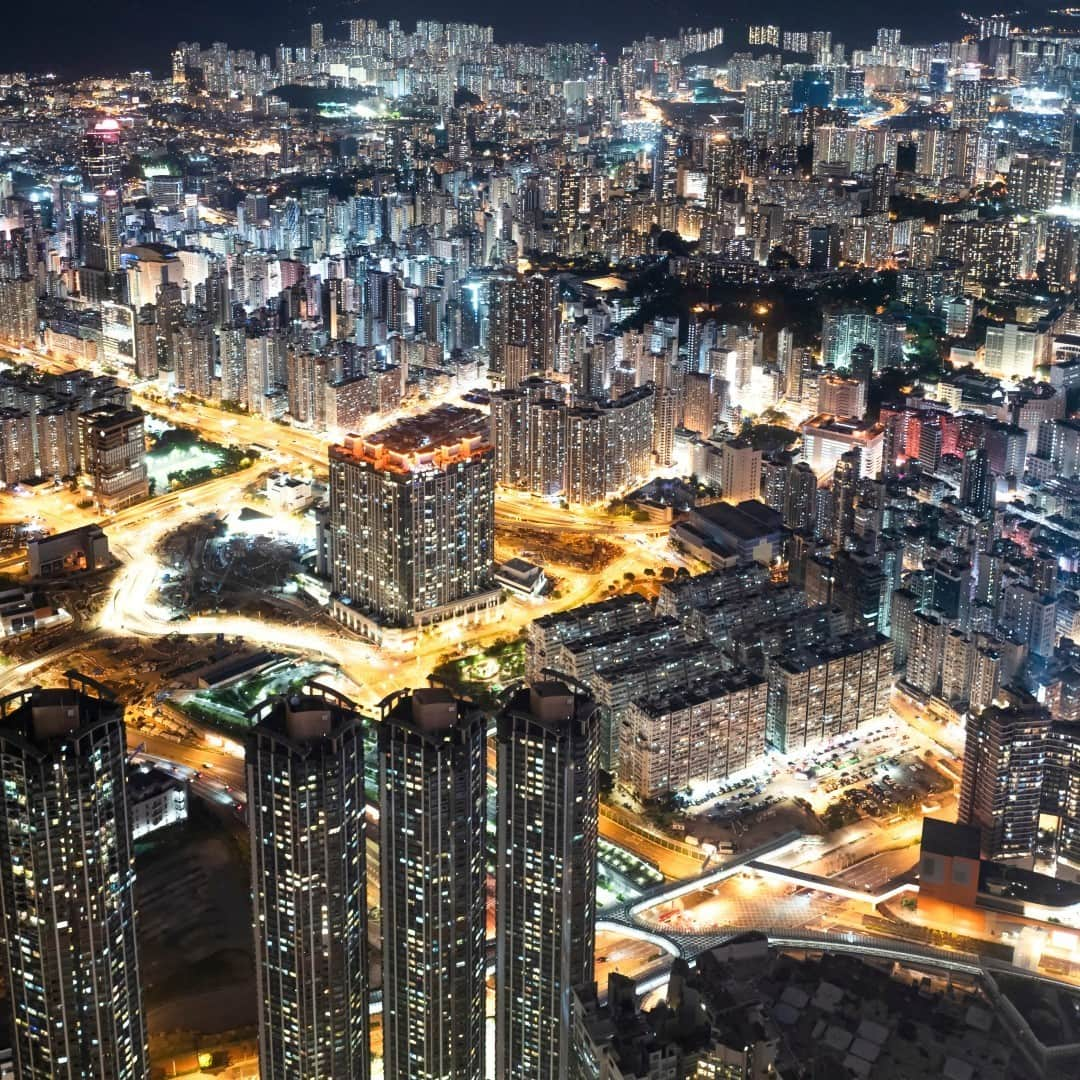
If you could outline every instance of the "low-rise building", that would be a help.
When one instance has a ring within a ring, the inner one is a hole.
[[[29,541],[27,545],[30,577],[34,579],[56,578],[83,572],[90,572],[106,568],[111,564],[107,534],[98,525],[93,524]]]
[[[311,504],[313,497],[313,485],[311,481],[294,477],[281,473],[267,478],[265,491],[268,503],[276,511],[282,513],[294,513],[304,509]]]
[[[686,519],[674,525],[671,530],[671,540],[714,569],[726,569],[754,562],[769,566],[779,555],[783,545],[784,530],[781,514],[755,499],[744,501],[736,505],[720,502],[693,509]]]
[[[497,565],[494,576],[496,583],[524,596],[537,596],[543,592],[548,581],[542,567],[520,558],[512,558],[504,563]]]
[[[140,763],[129,768],[128,783],[128,795],[131,818],[132,839],[137,839],[154,831],[186,820],[188,816],[188,786],[185,781],[162,770],[145,763]]]

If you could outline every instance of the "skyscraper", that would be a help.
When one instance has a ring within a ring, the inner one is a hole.
[[[144,415],[140,409],[128,409],[115,405],[105,405],[79,415],[79,435],[81,468],[91,479],[95,498],[102,509],[122,509],[146,498],[149,492],[144,424]]]
[[[120,257],[122,226],[122,207],[119,193],[114,187],[99,192],[99,215],[100,241],[103,254],[104,269],[110,273],[117,273],[120,269]]]
[[[6,984],[13,1015],[12,1041],[16,1074],[23,1080],[84,1080],[145,1080],[149,1075],[147,1043],[141,1005],[135,925],[134,868],[126,792],[126,750],[122,709],[101,686],[71,671],[68,688],[24,690],[0,699],[0,745],[5,797],[0,805],[0,875]]]
[[[496,1002],[496,1076],[518,1080],[556,1080],[567,1075],[569,1066],[571,990],[593,982],[598,822],[599,713],[594,701],[559,682],[545,681],[513,693],[498,717],[498,823],[496,861],[497,919]]]
[[[779,132],[781,116],[784,107],[790,100],[790,85],[778,80],[751,83],[746,87],[743,130],[746,137],[767,140],[775,138]]]
[[[378,639],[387,626],[406,629],[481,610],[497,604],[500,594],[493,586],[495,461],[486,419],[476,411],[445,405],[420,416],[406,419],[370,437],[348,436],[343,444],[330,447],[330,520],[332,531],[334,614],[354,629]]]
[[[84,135],[82,147],[81,164],[84,183],[87,188],[97,190],[118,189],[121,183],[121,170],[123,159],[120,124],[115,119],[107,117],[98,121]]]
[[[1033,703],[1002,707],[991,705],[977,713],[970,713],[967,721],[964,765],[958,812],[958,822],[981,827],[984,852],[988,858],[1028,857],[1033,854],[1038,834],[1039,815],[1044,782],[1048,740],[1052,722],[1050,714],[1038,705]]]
[[[269,699],[252,715],[255,722],[247,752],[247,784],[252,862],[252,883],[259,1031],[260,1075],[266,1080],[294,1080],[298,1077],[366,1079],[369,1075],[366,840],[362,719],[347,698],[311,682],[289,697]]]
[[[990,468],[988,456],[983,449],[972,449],[965,452],[962,465],[961,494],[961,503],[981,518],[993,513],[996,497],[996,478]]]
[[[384,1074],[404,1080],[483,1080],[485,1051],[486,837],[486,722],[482,713],[437,687],[396,695],[383,702],[379,744]]]
[[[954,81],[951,120],[951,127],[968,127],[980,129],[986,126],[989,118],[989,96],[988,83],[981,78],[981,72],[977,64],[965,64]]]
[[[814,524],[817,498],[817,477],[807,463],[799,461],[790,466],[786,497],[783,509],[783,520],[785,527],[795,530],[812,529]]]

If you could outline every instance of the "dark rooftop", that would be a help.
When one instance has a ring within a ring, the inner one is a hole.
[[[976,860],[980,859],[980,831],[978,827],[947,822],[931,818],[924,818],[923,823],[921,846],[923,852]]]
[[[486,416],[478,410],[462,408],[454,405],[442,405],[416,416],[405,417],[367,438],[368,443],[384,447],[393,452],[405,454],[424,449],[452,444],[461,440],[487,434],[489,422]]]
[[[763,503],[756,500],[746,500],[735,506],[727,503],[719,502],[694,510],[693,515],[741,540],[751,540],[757,537],[777,532],[782,528],[782,516]]]

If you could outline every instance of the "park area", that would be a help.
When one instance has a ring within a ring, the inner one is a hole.
[[[206,440],[190,429],[172,426],[157,417],[146,416],[146,431],[149,445],[146,460],[152,493],[158,494],[191,486],[236,471],[251,461],[251,451],[224,447]]]

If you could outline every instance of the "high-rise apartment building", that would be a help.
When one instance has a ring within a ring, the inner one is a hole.
[[[780,26],[772,25],[755,24],[748,27],[748,44],[753,45],[766,45],[779,48],[781,39]]]
[[[36,340],[37,316],[37,290],[35,282],[30,278],[0,279],[0,339],[16,347],[32,347]]]
[[[1008,175],[1009,200],[1018,208],[1045,211],[1062,204],[1064,195],[1066,167],[1064,157],[1059,155],[1034,154],[1016,150],[1011,159]]]
[[[984,853],[989,858],[1032,856],[1037,838],[1048,743],[1052,722],[1050,713],[1035,704],[1028,705],[990,706],[968,716],[964,765],[957,821],[981,827]]]
[[[393,696],[384,702],[378,731],[383,991],[383,1055],[385,1075],[406,1080],[483,1080],[485,1073],[486,815],[486,724],[484,714],[438,687]]]
[[[831,373],[820,376],[818,382],[818,408],[820,413],[829,414],[840,417],[861,419],[866,411],[866,384],[862,379],[846,377]]]
[[[5,795],[0,807],[0,864],[6,992],[14,1015],[11,1035],[16,1075],[23,1080],[145,1080],[150,1076],[146,1032],[141,1005],[134,891],[135,873],[126,789],[127,771],[123,710],[102,687],[72,672],[66,688],[24,690],[0,699],[0,757]]]
[[[411,628],[483,610],[497,604],[500,594],[493,586],[495,461],[485,418],[475,410],[444,406],[417,417],[406,419],[370,437],[348,436],[343,444],[330,447],[330,514],[334,613],[351,628],[378,638],[387,627]]]
[[[652,607],[639,593],[629,593],[615,596],[595,603],[545,615],[529,624],[526,645],[526,678],[539,682],[544,669],[552,666],[564,643],[597,637],[607,637],[621,632],[631,634],[639,627],[652,620]]]
[[[861,344],[873,349],[873,368],[879,370],[903,363],[904,355],[905,326],[902,319],[859,311],[826,312],[822,329],[822,363],[826,366],[845,370],[851,368],[853,351]]]
[[[774,138],[779,134],[782,110],[790,100],[790,84],[779,80],[769,80],[750,84],[746,86],[743,131],[748,138],[766,141]]]
[[[932,614],[917,611],[912,615],[908,630],[906,656],[906,681],[917,690],[929,696],[936,696],[941,689],[942,667],[948,627]]]
[[[682,428],[695,432],[706,439],[711,437],[719,416],[723,390],[723,381],[715,373],[691,371],[685,375],[685,402]]]
[[[985,708],[995,700],[1001,688],[1002,666],[1002,658],[1000,652],[989,646],[976,649],[973,660],[969,707],[974,711]]]
[[[299,1077],[366,1079],[369,1074],[367,896],[363,720],[346,698],[318,684],[309,684],[287,697],[268,699],[255,714],[246,761],[251,852],[260,1068],[263,1080],[295,1080]]]
[[[793,530],[812,530],[816,516],[817,492],[818,484],[817,477],[808,463],[800,461],[790,465],[784,505],[782,509],[784,526]]]
[[[558,388],[542,380],[528,380],[520,389],[495,391],[491,398],[490,440],[494,447],[497,482],[547,497],[560,496],[575,504],[593,505],[629,491],[647,479],[652,467],[653,392],[648,386],[632,390],[616,399],[570,408],[553,395]]]
[[[738,670],[633,701],[627,711],[627,735],[620,750],[619,777],[642,799],[651,799],[698,784],[714,783],[761,760],[765,752],[767,682],[745,671]]]
[[[541,274],[533,274],[523,278],[507,274],[492,277],[488,284],[488,349],[490,371],[503,376],[504,386],[514,389],[523,378],[533,374],[542,374],[554,368],[555,355],[559,324],[558,286],[555,278]]]
[[[880,634],[864,632],[841,637],[812,648],[797,650],[772,658],[767,667],[769,690],[767,712],[767,738],[770,745],[783,753],[789,753],[853,730],[886,714],[893,680],[893,660],[892,643]]]
[[[989,83],[982,79],[978,64],[965,64],[953,82],[953,102],[950,120],[952,127],[967,127],[977,129],[985,127],[989,119]]]
[[[34,453],[33,420],[28,409],[0,408],[0,483],[10,486],[35,477],[37,470],[37,460]]]
[[[736,504],[748,500],[756,500],[761,496],[762,452],[754,447],[747,439],[732,439],[723,443],[720,456],[721,492],[725,501]]]
[[[496,856],[497,931],[496,992],[496,1075],[507,1080],[559,1080],[570,1071],[572,990],[593,983],[598,827],[598,712],[594,701],[559,682],[545,681],[515,692],[498,716],[498,818]]]

